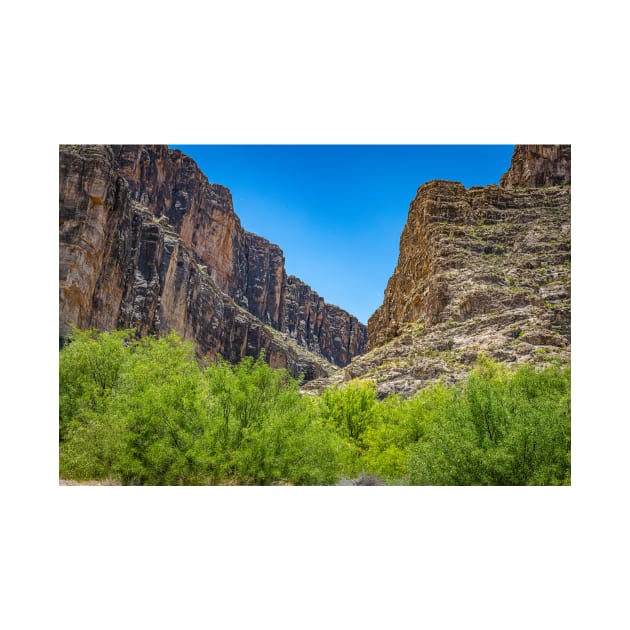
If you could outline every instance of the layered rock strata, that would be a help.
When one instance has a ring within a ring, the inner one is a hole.
[[[246,283],[244,291],[248,310],[257,317],[274,328],[279,330],[283,329],[284,319],[283,306],[287,275],[286,276],[284,255],[280,247],[263,238],[245,231],[247,266],[247,272]]]
[[[503,175],[500,181],[501,186],[507,188],[553,186],[571,184],[571,145],[516,145],[509,170]]]
[[[356,318],[348,316],[346,311],[328,303],[307,285],[295,276],[287,276],[283,301],[283,325],[282,330],[286,332],[301,345],[315,352],[319,351],[324,357],[340,366],[346,366],[352,359],[365,351],[367,344],[367,328],[358,322]]]
[[[170,225],[188,247],[194,251],[200,263],[206,266],[210,276],[218,288],[241,304],[247,280],[247,262],[245,233],[234,210],[231,195],[228,189],[216,184],[210,184],[193,160],[179,151],[160,145],[112,145],[112,151],[121,175],[128,183],[131,199]]]
[[[60,337],[69,333],[71,324],[105,330],[134,326],[142,336],[174,330],[194,343],[199,353],[212,359],[219,354],[233,362],[246,355],[257,356],[263,349],[271,366],[288,368],[294,375],[304,374],[306,379],[322,376],[334,369],[327,361],[343,365],[365,347],[367,330],[346,312],[326,305],[327,333],[313,332],[312,336],[289,333],[285,295],[291,294],[291,283],[284,270],[284,259],[280,248],[243,230],[233,208],[229,190],[209,183],[190,158],[164,147],[116,146],[60,146]],[[347,342],[338,346],[330,342],[330,335]],[[310,320],[297,326],[311,331]],[[309,320],[310,303],[301,310]],[[360,331],[349,337],[347,329]]]
[[[393,391],[407,395],[440,378],[450,383],[462,377],[481,354],[506,362],[545,363],[551,359],[570,360],[570,147],[516,147],[510,170],[501,180],[503,185],[467,188],[457,182],[433,181],[421,186],[410,206],[408,218],[401,237],[398,263],[385,291],[383,304],[368,322],[370,352],[353,360],[349,367],[327,381],[312,384],[314,388],[355,378],[374,379],[382,396]]]
[[[336,365],[345,366],[356,356],[364,352],[367,346],[367,328],[355,318],[339,307],[329,304],[308,285],[295,276],[286,274],[282,250],[262,237],[246,232],[247,252],[247,284],[243,290],[248,310],[264,322],[288,335],[299,345],[322,356]]]

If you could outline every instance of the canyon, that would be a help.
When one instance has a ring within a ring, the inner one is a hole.
[[[135,327],[138,335],[160,335],[172,330],[193,343],[199,356],[214,361],[220,356],[232,362],[264,352],[267,362],[304,378],[303,391],[313,392],[355,380],[373,382],[380,397],[395,393],[406,397],[434,382],[458,382],[482,356],[513,364],[569,363],[571,338],[571,145],[516,145],[510,167],[497,185],[466,187],[457,182],[436,180],[421,184],[413,201],[401,236],[398,263],[384,291],[383,302],[364,327],[353,315],[327,302],[302,280],[287,273],[282,248],[242,228],[228,188],[210,182],[190,157],[162,145],[64,145],[60,147],[60,271],[59,335],[62,342],[74,327],[106,330]]]

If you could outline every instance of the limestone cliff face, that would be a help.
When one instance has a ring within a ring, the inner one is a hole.
[[[69,332],[71,323],[81,328],[95,327],[103,329],[112,329],[116,327],[125,288],[125,277],[131,252],[133,214],[131,209],[128,189],[123,179],[118,176],[116,164],[110,151],[103,147],[86,147],[82,149],[66,147],[60,150],[60,205],[59,216],[60,224],[59,273],[60,295],[60,337]]]
[[[394,392],[409,394],[440,377],[452,381],[462,377],[481,353],[502,361],[542,363],[553,357],[570,360],[570,147],[516,147],[511,168],[501,180],[504,185],[469,188],[455,182],[433,181],[421,186],[410,206],[408,218],[401,237],[398,264],[386,287],[383,304],[368,321],[369,353],[357,358],[333,381],[359,377],[376,379],[380,394]]]
[[[281,248],[258,236],[245,231],[247,250],[247,284],[243,291],[246,298],[247,309],[265,323],[290,336],[299,345],[323,357],[338,366],[345,366],[355,357],[365,352],[367,345],[367,328],[354,317],[342,309],[327,303],[311,287],[292,275],[287,276],[284,265],[284,255]]]
[[[284,254],[280,248],[261,237],[243,230],[234,208],[229,190],[217,184],[210,184],[192,159],[178,151],[162,146],[117,145],[113,147],[114,156],[120,167],[121,174],[129,184],[132,198],[155,215],[162,218],[178,232],[185,244],[193,250],[218,288],[264,323],[282,332],[289,332],[298,344],[340,366],[346,365],[352,358],[365,351],[367,343],[367,328],[354,317],[337,307],[323,308],[323,321],[316,331],[308,320],[311,312],[308,292],[301,292],[299,312],[306,318],[297,322],[295,309],[287,312],[285,300],[294,295],[284,267]],[[299,328],[309,332],[294,334]],[[356,331],[349,339],[348,329]]]
[[[283,309],[283,329],[301,345],[314,351],[318,349],[324,357],[338,365],[343,366],[347,365],[353,357],[363,353],[367,345],[367,329],[345,311],[333,305],[328,304],[310,287],[294,276],[288,276],[287,281]]]
[[[114,145],[112,149],[122,177],[128,182],[132,199],[158,217],[162,217],[180,236],[186,245],[194,251],[201,263],[207,266],[209,274],[219,289],[234,298],[238,303],[242,303],[243,288],[246,284],[246,247],[244,233],[234,209],[230,192],[222,186],[209,183],[192,159],[182,153],[160,145]]]
[[[247,281],[244,293],[247,299],[247,309],[253,314],[267,324],[279,330],[283,330],[283,299],[287,277],[284,265],[284,255],[281,249],[276,245],[263,238],[245,231],[247,266]]]
[[[400,323],[414,321],[421,319],[433,324],[437,320],[448,302],[449,288],[442,273],[457,264],[448,251],[449,224],[466,224],[472,222],[472,208],[464,187],[459,182],[433,181],[422,186],[410,207],[408,219],[401,236],[398,265],[386,288],[384,303],[371,317],[368,324],[370,348],[381,345],[398,334]]]
[[[400,324],[421,321],[430,326],[445,321],[461,321],[493,311],[540,305],[543,292],[542,287],[567,275],[566,267],[570,259],[570,189],[562,187],[508,190],[495,186],[466,190],[460,183],[436,181],[423,185],[411,205],[408,220],[402,234],[398,265],[385,291],[384,302],[369,321],[369,347],[380,346],[399,334]]]
[[[322,334],[322,342],[282,333],[287,330],[284,298],[288,283],[281,249],[265,240],[243,230],[233,208],[229,190],[209,183],[190,158],[164,147],[118,146],[60,146],[60,337],[68,334],[71,324],[107,330],[123,327],[136,327],[139,334],[153,334],[173,330],[194,343],[200,354],[213,358],[219,354],[233,362],[247,355],[257,356],[262,349],[273,367],[287,367],[295,376],[303,372],[307,379],[324,375],[333,368],[323,357],[341,366],[366,347],[364,342],[337,348]],[[344,338],[347,326],[363,328],[353,317],[341,310],[342,316],[331,317],[329,327],[336,337]]]
[[[500,185],[506,188],[551,186],[571,184],[571,145],[516,145],[510,168],[503,176],[500,181]]]

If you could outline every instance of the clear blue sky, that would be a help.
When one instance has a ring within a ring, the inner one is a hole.
[[[514,145],[169,145],[192,157],[210,181],[227,187],[231,190],[235,210],[244,228],[277,244],[284,250],[287,273],[298,276],[330,303],[338,305],[356,316],[364,323],[382,303],[384,290],[397,262],[400,236],[407,217],[409,205],[421,184],[434,179],[458,180],[467,187],[496,183],[509,167]]]

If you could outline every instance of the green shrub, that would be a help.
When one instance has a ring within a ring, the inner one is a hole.
[[[191,344],[180,341],[174,333],[161,339],[145,338],[133,346],[130,359],[110,400],[108,415],[121,429],[120,438],[123,442],[123,455],[112,465],[112,474],[126,483],[135,484],[162,485],[186,484],[203,482],[206,475],[203,459],[199,455],[204,452],[201,444],[204,434],[204,391],[201,371]]]
[[[409,463],[409,475],[411,483],[423,485],[547,485],[570,484],[570,369],[553,366],[537,372],[530,366],[524,366],[513,372],[485,360],[474,370],[461,388],[453,388],[426,436],[410,448]]]
[[[300,396],[298,382],[291,378],[287,371],[270,368],[261,356],[257,360],[247,357],[235,366],[222,362],[215,368],[208,369],[206,375],[210,394],[208,436],[213,449],[216,464],[212,480],[229,479],[238,483],[267,484],[277,482],[314,485],[334,483],[342,473],[343,465],[351,456],[351,448],[318,418],[314,404],[309,398]]]
[[[176,335],[135,340],[133,330],[108,333],[74,331],[70,343],[60,351],[60,380],[59,458],[61,476],[77,480],[111,478],[126,484],[285,484],[308,485],[329,484],[361,474],[378,476],[390,484],[477,485],[570,484],[570,369],[555,365],[539,371],[528,365],[514,370],[483,360],[462,385],[454,386],[435,385],[406,400],[394,395],[378,402],[373,382],[352,382],[343,387],[326,390],[320,397],[300,395],[298,383],[284,370],[270,369],[263,357],[244,359],[237,366],[221,361],[215,366],[200,365],[190,344],[182,342]]]
[[[190,344],[181,342],[176,335],[132,341],[133,331],[114,333],[74,332],[71,343],[60,352],[60,475],[75,479],[95,479],[110,477],[127,484],[161,485],[221,483],[258,484],[284,483],[313,485],[336,483],[353,457],[353,447],[321,420],[314,402],[300,395],[297,382],[284,370],[271,369],[261,356],[257,360],[246,358],[236,367],[221,361],[218,366],[200,367]]]
[[[129,358],[124,345],[130,343],[134,330],[99,333],[93,330],[81,331],[74,329],[69,344],[64,347],[59,356],[59,388],[60,442],[64,441],[72,426],[82,422],[88,417],[102,413],[111,392],[117,383],[125,362]]]
[[[320,412],[323,418],[338,430],[340,434],[353,440],[358,444],[362,444],[362,437],[372,422],[374,409],[376,404],[376,388],[374,383],[370,381],[363,382],[351,382],[342,387],[326,389],[322,394]]]
[[[408,483],[407,466],[410,447],[423,439],[438,417],[443,413],[445,400],[449,397],[449,390],[440,384],[420,391],[412,398],[405,400],[393,394],[378,404],[374,411],[372,424],[368,427],[364,440],[366,448],[363,458],[365,470],[397,483]]]

